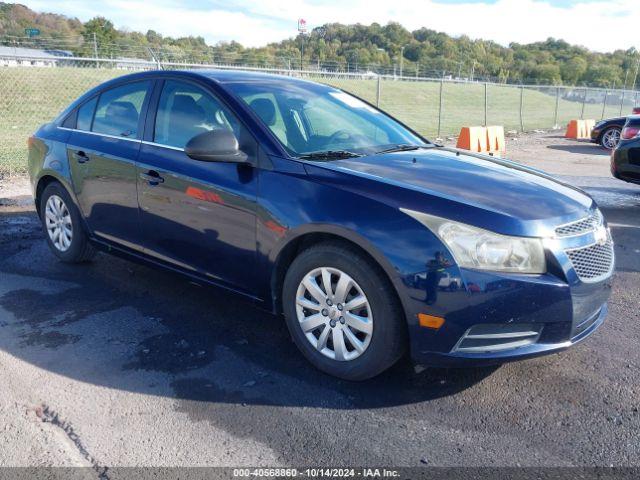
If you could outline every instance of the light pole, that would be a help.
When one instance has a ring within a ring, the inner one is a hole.
[[[635,90],[635,85],[640,65],[640,56],[639,54],[638,61],[636,64],[636,66],[632,84],[631,85],[631,89],[634,90]]]
[[[301,39],[300,60],[300,69],[302,72],[303,68],[304,46],[304,36],[307,31],[307,23],[305,19],[301,18],[298,21],[298,31],[300,35]]]
[[[380,52],[386,53],[386,50],[382,48],[379,47],[375,49]],[[380,73],[379,71],[378,73]],[[379,65],[380,67],[380,64]]]

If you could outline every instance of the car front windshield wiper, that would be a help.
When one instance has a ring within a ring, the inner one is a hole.
[[[424,145],[402,144],[398,144],[376,152],[376,154],[390,153],[394,152],[409,151],[416,150],[422,148],[429,148],[434,145]]]
[[[300,155],[298,158],[302,159],[315,160],[334,160],[341,159],[362,157],[364,155],[344,150],[329,150],[325,151],[312,152],[307,154]]]

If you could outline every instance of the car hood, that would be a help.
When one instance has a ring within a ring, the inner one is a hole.
[[[585,216],[594,203],[590,197],[579,189],[563,183],[540,171],[506,160],[490,156],[465,153],[455,149],[435,147],[413,151],[390,153],[321,163],[321,168],[352,175],[422,194],[416,206],[416,196],[391,195],[397,199],[397,207],[413,208],[401,203],[408,202],[423,211],[437,215],[438,206],[451,213],[451,203],[472,208],[466,216],[479,212],[493,212],[530,226],[551,223],[555,225]],[[438,200],[446,200],[446,207]]]

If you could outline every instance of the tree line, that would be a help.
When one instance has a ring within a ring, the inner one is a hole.
[[[16,45],[67,51],[79,56],[122,57],[205,63],[228,63],[285,68],[320,68],[324,70],[397,73],[405,75],[438,76],[471,79],[484,79],[507,83],[590,86],[613,88],[634,88],[638,81],[639,52],[633,47],[608,53],[597,52],[553,38],[530,44],[513,43],[504,46],[490,40],[472,39],[467,36],[455,37],[426,28],[410,31],[397,23],[362,25],[327,24],[313,29],[309,33],[258,47],[246,47],[234,41],[209,45],[199,36],[172,38],[151,30],[144,33],[118,29],[107,18],[97,17],[83,23],[77,19],[50,13],[37,13],[20,4],[0,3],[0,42],[4,45]],[[41,35],[25,39],[25,28],[38,28]]]

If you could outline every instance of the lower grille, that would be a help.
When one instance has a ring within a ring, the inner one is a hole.
[[[480,324],[472,327],[467,331],[451,352],[472,353],[484,353],[504,351],[518,348],[536,343],[542,330],[542,325],[526,324]]]
[[[614,254],[613,243],[609,235],[605,244],[593,244],[589,246],[576,249],[568,250],[566,252],[580,280],[588,282],[595,282],[612,272],[614,261]]]

